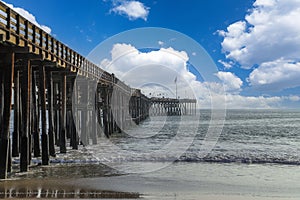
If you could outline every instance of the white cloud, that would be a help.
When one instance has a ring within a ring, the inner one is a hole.
[[[175,94],[175,84],[174,80],[177,76],[178,94],[183,97],[187,91],[190,95],[192,93],[191,89],[188,89],[190,82],[196,81],[196,76],[187,70],[186,64],[189,58],[186,52],[174,50],[173,48],[162,48],[156,51],[145,52],[141,52],[133,46],[129,44],[115,44],[111,51],[111,58],[105,59],[101,62],[101,67],[108,71],[113,73],[122,80],[134,87],[140,88],[141,86],[153,83],[172,89]]]
[[[300,97],[295,95],[291,95],[291,96],[286,97],[287,100],[295,102],[300,101]]]
[[[276,97],[268,97],[258,96],[260,97],[247,96],[235,95],[230,94],[226,95],[226,104],[227,108],[242,109],[246,109],[244,108],[251,109],[265,109],[276,108],[280,108],[284,100],[284,98],[275,96]]]
[[[300,19],[300,0],[255,0],[253,7],[245,17],[245,19],[232,24],[228,26],[226,31],[217,31],[224,39],[222,43],[222,48],[227,58],[240,64],[242,68],[252,69],[254,65],[256,68],[251,74],[249,78],[251,85],[269,85],[270,88],[279,87],[278,89],[283,89],[293,87],[300,86],[298,79],[299,75],[300,45],[300,27],[297,19]]]
[[[225,68],[225,69],[229,69],[233,67],[232,66],[234,63],[231,61],[227,62],[222,60],[218,60],[218,62],[222,64]]]
[[[249,78],[249,82],[254,86],[265,86],[269,87],[273,86],[274,88],[271,89],[291,88],[296,87],[300,85],[300,63],[298,62],[294,62],[287,60],[280,59],[270,62],[266,62],[261,64],[259,68],[256,69],[250,74]]]
[[[201,108],[211,108],[212,104],[212,96],[214,100],[214,108],[221,108],[226,103],[227,108],[279,108],[284,101],[297,100],[297,97],[283,97],[243,96],[238,93],[244,83],[237,76],[229,72],[219,72],[216,74],[224,83],[210,82],[200,82],[196,80],[196,76],[187,70],[186,64],[189,60],[187,53],[183,51],[179,51],[172,48],[163,48],[145,53],[140,51],[130,44],[115,44],[111,51],[111,57],[101,61],[101,67],[110,72],[115,74],[120,80],[124,81],[132,87],[141,88],[144,94],[151,96],[166,97],[175,98],[175,84],[174,80],[177,76],[178,94],[181,98],[196,98]],[[227,93],[225,94],[224,87]]]
[[[224,108],[224,103],[227,109],[264,109],[279,108],[283,107],[283,103],[286,101],[296,100],[296,97],[291,98],[289,97],[281,97],[277,96],[273,97],[255,96],[244,96],[236,93],[232,93],[228,92],[225,95],[223,85],[219,83],[211,82],[206,82],[202,83],[198,82],[195,82],[191,84],[197,94],[199,104],[201,108],[211,108],[212,104],[211,99],[213,97],[215,102],[214,103],[213,108],[217,109]]]
[[[243,86],[243,81],[238,77],[234,74],[230,72],[221,72],[221,71],[216,74],[216,75],[223,83],[226,91],[229,92],[239,92],[241,89],[242,84]]]
[[[149,13],[149,9],[151,8],[145,6],[144,4],[138,1],[132,0],[134,1],[122,0],[116,0],[118,1],[113,1],[113,6],[114,6],[111,10],[111,11],[120,15],[124,15],[130,19],[131,20],[135,20],[139,18],[140,18],[146,21]]]
[[[165,45],[164,44],[164,42],[162,41],[158,41],[158,44],[161,46]]]
[[[256,6],[266,6],[267,7],[274,6],[275,2],[275,0],[255,0],[257,1],[253,4]]]
[[[51,34],[51,28],[47,26],[39,24],[36,19],[34,15],[30,13],[26,10],[22,8],[16,7],[14,7],[14,5],[6,3],[2,1],[4,3],[9,7],[14,10],[18,13],[23,17],[30,21],[30,22],[34,24],[38,27],[42,29],[47,33]]]

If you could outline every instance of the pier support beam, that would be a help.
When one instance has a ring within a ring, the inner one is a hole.
[[[19,144],[20,136],[19,138],[20,132],[20,95],[19,80],[20,74],[18,70],[15,70],[14,83],[14,131],[12,137],[12,156],[14,157],[18,157],[19,155]]]
[[[41,137],[42,149],[42,165],[48,165],[49,163],[49,147],[47,130],[46,123],[46,88],[45,71],[45,67],[46,66],[43,65],[39,66],[39,93],[41,108],[41,123],[42,133]]]
[[[30,108],[31,100],[30,96],[31,92],[31,62],[29,59],[25,60],[25,65],[22,72],[22,82],[21,89],[22,109],[22,131],[21,135],[20,152],[20,171],[22,172],[26,172],[28,171],[29,159],[29,142],[30,122]]]
[[[53,119],[53,97],[54,99],[53,90],[53,83],[52,72],[49,70],[47,70],[47,90],[48,112],[48,123],[49,129],[48,129],[49,147],[49,152],[50,156],[56,157],[55,151],[54,136]]]
[[[40,116],[39,112],[40,110],[39,103],[39,99],[37,99],[37,78],[37,74],[35,70],[32,70],[32,99],[33,103],[32,114],[32,127],[33,143],[33,147],[34,157],[39,157],[41,156],[40,143],[40,133],[39,126]],[[40,99],[40,95],[38,93],[38,95]]]
[[[61,116],[60,123],[61,127],[59,136],[60,146],[60,153],[66,153],[66,92],[67,94],[66,87],[67,81],[66,72],[63,72],[62,76],[61,77]]]
[[[78,137],[78,124],[79,118],[78,120],[79,115],[78,106],[78,86],[77,81],[74,81],[73,88],[73,94],[72,103],[73,107],[72,112],[73,119],[72,122],[73,130],[71,132],[71,137],[70,142],[73,149],[78,149],[79,138]]]
[[[9,150],[10,152],[9,145],[9,140],[10,142],[9,135],[10,115],[11,111],[12,99],[12,87],[14,75],[14,59],[15,55],[14,53],[10,53],[5,56],[6,58],[4,62],[4,67],[3,67],[1,75],[3,75],[1,82],[2,92],[4,95],[2,114],[3,116],[1,122],[1,127],[0,138],[0,179],[6,179],[7,177],[8,165]]]
[[[109,137],[109,126],[108,122],[109,124],[108,118],[109,120],[108,113],[108,100],[107,87],[103,86],[101,88],[101,96],[103,104],[103,130],[104,134],[108,139]]]

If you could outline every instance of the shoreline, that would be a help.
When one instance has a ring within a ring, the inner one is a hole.
[[[242,192],[239,194],[229,194],[225,193],[221,194],[217,193],[194,192],[170,191],[159,191],[153,192],[150,188],[148,192],[140,193],[130,191],[130,192],[119,191],[112,187],[111,190],[101,189],[105,183],[105,181],[101,181],[97,178],[69,179],[57,179],[49,178],[45,179],[41,178],[37,178],[33,179],[9,180],[0,181],[0,198],[3,199],[7,198],[20,199],[33,199],[37,198],[44,199],[149,199],[153,200],[164,199],[166,200],[171,199],[190,199],[197,200],[195,199],[208,200],[297,200],[300,198],[294,197],[266,196],[246,194]],[[111,187],[106,185],[105,187]]]
[[[24,198],[31,199],[35,198],[54,199],[61,199],[65,198],[72,199],[80,198],[87,199],[146,199],[157,200],[164,199],[221,200],[298,200],[300,196],[299,190],[300,186],[297,181],[299,180],[298,167],[292,166],[268,165],[260,165],[205,163],[175,163],[165,168],[151,173],[135,174],[124,174],[112,173],[111,168],[108,174],[105,170],[109,170],[98,164],[59,164],[46,167],[42,166],[16,177],[17,178],[0,181],[0,198],[13,198],[20,199]],[[283,181],[282,177],[290,177]]]

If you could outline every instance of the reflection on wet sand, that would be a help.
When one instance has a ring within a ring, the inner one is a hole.
[[[68,181],[56,180],[46,180],[48,179],[41,180],[35,179],[33,180],[23,180],[5,181],[0,183],[0,198],[4,199],[7,198],[16,198],[20,199],[27,198],[48,198],[46,199],[52,198],[59,199],[66,198],[70,199],[79,198],[105,198],[124,199],[122,198],[130,199],[134,199],[139,198],[139,194],[137,193],[122,192],[108,191],[104,191],[92,189],[77,187],[73,184],[68,184]]]
[[[83,186],[77,182],[82,178],[107,177],[122,175],[118,172],[101,164],[59,164],[48,166],[41,166],[32,168],[30,173],[21,173],[15,172],[9,175],[15,179],[8,179],[0,182],[0,199],[7,198],[15,198],[19,199],[28,198],[44,198],[49,199],[54,198],[58,199],[67,198],[71,199],[80,198],[92,198],[135,199],[140,197],[139,193],[129,192],[113,191],[103,190],[97,185],[93,185],[87,184]]]
[[[136,193],[115,192],[109,191],[102,191],[78,189],[69,190],[61,189],[55,189],[33,188],[11,188],[7,189],[3,188],[0,188],[0,198],[22,198],[20,199],[27,198],[48,198],[46,199],[53,198],[57,199],[68,198],[72,198],[70,199],[77,198],[117,198],[119,199],[124,198],[128,199],[129,198],[139,198],[139,195]]]

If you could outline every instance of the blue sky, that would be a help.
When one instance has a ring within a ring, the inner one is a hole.
[[[24,9],[33,15],[38,23],[47,27],[49,32],[58,39],[86,57],[99,43],[114,35],[130,29],[146,27],[160,27],[175,30],[188,36],[203,46],[216,65],[218,70],[214,75],[223,81],[226,93],[227,105],[231,108],[267,108],[290,107],[299,108],[300,102],[299,92],[300,86],[300,63],[300,29],[296,19],[300,16],[300,3],[296,0],[193,0],[186,1],[182,0],[155,0],[90,0],[86,1],[72,0],[53,0],[49,1],[43,0],[36,1],[30,0],[5,0],[7,4],[12,4],[14,8]],[[212,83],[201,84],[192,86],[197,88],[208,87],[213,94],[216,86]],[[134,49],[134,44],[127,44],[132,46],[124,46],[118,45],[114,48]],[[172,48],[171,51],[182,51],[171,46],[161,46],[161,48]],[[191,56],[187,50],[187,57],[185,61],[190,61]],[[194,78],[186,71],[186,75],[192,79]],[[111,61],[113,56],[105,60]],[[179,65],[186,66],[179,62],[178,62]],[[206,93],[200,90],[199,93]]]

